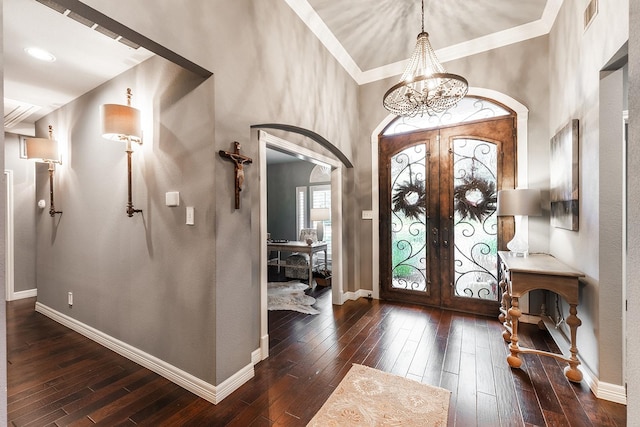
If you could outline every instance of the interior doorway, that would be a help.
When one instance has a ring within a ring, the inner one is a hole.
[[[331,292],[332,304],[341,305],[344,301],[343,283],[342,234],[342,191],[343,167],[341,162],[318,153],[312,150],[292,143],[263,131],[259,130],[257,136],[259,148],[260,202],[260,256],[259,269],[260,273],[261,341],[260,345],[261,359],[265,359],[269,355],[268,340],[268,325],[267,292],[268,273],[267,228],[267,177],[266,154],[268,148],[300,158],[316,164],[328,166],[331,170],[330,174],[331,180],[330,188],[331,200],[331,267],[332,271]]]

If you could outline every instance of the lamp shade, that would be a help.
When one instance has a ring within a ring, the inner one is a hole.
[[[313,221],[322,221],[330,219],[330,209],[328,208],[311,208],[310,211],[310,220]]]
[[[105,104],[100,107],[100,111],[102,126],[102,134],[104,138],[119,141],[129,138],[133,140],[141,140],[142,134],[140,115],[140,111],[130,106],[115,104]]]
[[[499,190],[497,197],[497,216],[514,216],[518,215],[535,216],[540,216],[542,213],[540,203],[540,191],[536,189],[509,189],[505,190]]]
[[[55,161],[59,161],[58,147],[58,143],[55,139],[41,138],[27,138],[25,142],[26,144],[26,150],[27,158],[31,159],[35,159]]]

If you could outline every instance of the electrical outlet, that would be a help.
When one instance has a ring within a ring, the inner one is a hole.
[[[68,292],[68,305],[71,307],[73,304],[73,294],[72,292]]]

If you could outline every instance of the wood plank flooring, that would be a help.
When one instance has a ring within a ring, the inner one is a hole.
[[[329,288],[313,292],[322,314],[315,316],[286,311],[269,313],[270,357],[255,367],[255,377],[219,404],[213,405],[151,372],[35,312],[33,299],[7,302],[8,378],[8,404],[9,424],[16,426],[278,426],[304,426],[326,400],[354,362],[452,390],[448,426],[626,426],[626,410],[624,406],[596,399],[585,384],[571,384],[563,377],[562,368],[553,358],[524,355],[523,369],[511,370],[505,362],[507,352],[498,320],[429,308],[362,299],[339,306],[331,306]],[[543,349],[557,350],[548,333],[532,326],[523,328],[521,342]]]

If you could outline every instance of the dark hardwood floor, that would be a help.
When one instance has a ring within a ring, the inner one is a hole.
[[[585,384],[571,384],[563,377],[562,368],[553,358],[524,355],[523,369],[513,370],[506,365],[506,350],[498,320],[416,306],[409,306],[364,299],[348,302],[341,306],[331,306],[329,288],[313,293],[322,314],[315,316],[283,311],[269,313],[270,357],[255,367],[255,377],[217,405],[213,405],[151,372],[35,312],[33,298],[7,303],[8,373],[8,423],[17,426],[116,426],[135,425],[158,426],[268,426],[273,425],[304,426],[321,406],[354,362],[452,390],[449,426],[626,426],[626,410],[624,406],[596,399]],[[543,349],[556,349],[548,334],[534,326],[524,328],[522,342]]]

